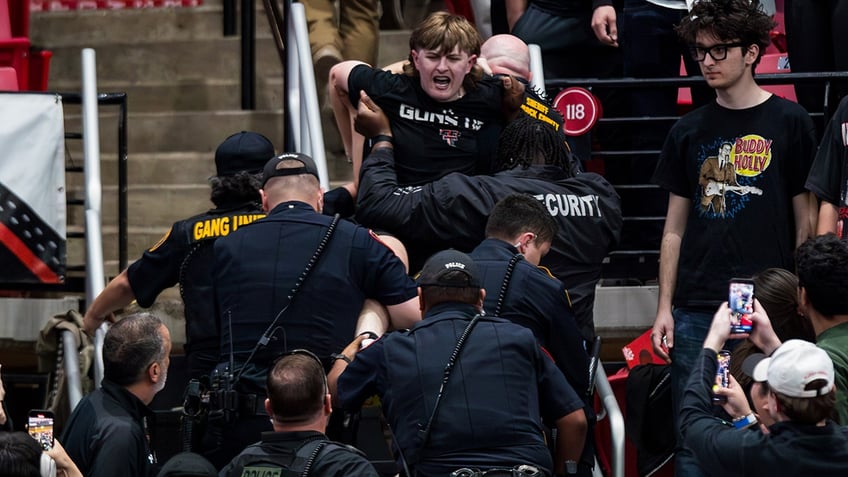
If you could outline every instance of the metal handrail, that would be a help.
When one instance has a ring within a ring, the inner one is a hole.
[[[96,55],[94,49],[86,48],[81,52],[82,68],[82,93],[85,190],[86,268],[86,303],[92,303],[105,287],[105,275],[102,242],[101,208],[102,196],[100,168],[99,125],[96,68]],[[95,352],[95,386],[99,387],[103,374],[102,354]],[[100,336],[99,332],[95,338],[95,348],[102,347],[102,342],[97,342]],[[72,402],[71,409],[77,404]]]
[[[603,364],[599,360],[595,377],[595,385],[601,405],[606,412],[610,427],[611,445],[610,453],[611,457],[611,477],[624,477],[625,467],[625,427],[624,418],[606,374]]]
[[[67,388],[70,408],[72,412],[83,397],[81,380],[78,356],[78,344],[73,332],[64,329],[60,334],[62,339],[65,380],[65,384]]]
[[[284,119],[285,127],[284,150],[302,152],[308,154],[315,160],[321,185],[325,190],[329,188],[329,182],[317,92],[304,7],[299,3],[294,4],[289,0],[283,0],[283,11],[281,12],[275,0],[263,0],[272,35],[282,62],[285,88]]]

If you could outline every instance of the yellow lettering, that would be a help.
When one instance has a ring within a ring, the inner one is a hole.
[[[542,121],[549,124],[554,127],[555,130],[559,130],[559,124],[558,124],[547,116],[542,114],[539,114],[537,118],[541,121]]]
[[[202,226],[202,222],[197,222],[194,224],[193,231],[193,239],[197,241],[198,239],[199,241],[202,237],[201,232]]]
[[[534,98],[527,97],[526,99],[526,103],[530,106],[545,114],[548,112],[548,107],[541,103],[533,99]]]
[[[530,108],[526,105],[522,104],[521,108],[525,113],[531,117],[536,118],[537,116],[537,111],[534,110]]]

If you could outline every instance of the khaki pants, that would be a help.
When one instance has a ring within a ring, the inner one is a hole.
[[[378,0],[338,0],[340,5],[338,18],[333,0],[300,0],[304,6],[309,30],[311,49],[313,55],[324,46],[332,45],[340,52],[343,60],[361,60],[375,67],[377,59],[379,21]]]

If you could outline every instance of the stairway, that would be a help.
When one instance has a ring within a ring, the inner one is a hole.
[[[227,135],[242,130],[253,130],[268,136],[280,150],[283,140],[283,91],[282,68],[261,3],[257,2],[256,23],[256,111],[241,111],[240,70],[240,36],[223,37],[223,18],[221,0],[213,0],[199,7],[43,12],[32,13],[31,43],[54,51],[49,80],[50,91],[79,93],[81,86],[80,51],[91,46],[97,53],[98,92],[126,92],[128,96],[129,256],[131,261],[162,236],[173,221],[199,213],[209,207],[207,178],[214,173],[213,151]],[[117,273],[117,108],[100,108],[103,196],[104,248],[108,277]],[[381,62],[404,57],[408,32],[390,31],[381,34]],[[329,158],[330,181],[339,182],[351,179],[349,166]],[[66,131],[81,131],[79,107],[66,106]],[[69,230],[80,230],[83,225],[82,210],[69,210]],[[69,243],[69,263],[80,263],[83,252],[81,243]],[[82,197],[81,178],[69,176],[68,195]],[[70,161],[82,162],[82,143],[69,142]]]
[[[111,10],[83,10],[60,12],[33,12],[31,19],[32,44],[54,51],[50,70],[49,91],[78,93],[81,88],[81,49],[90,47],[96,50],[98,92],[126,92],[128,96],[128,188],[129,260],[137,258],[167,231],[171,223],[211,208],[207,178],[214,174],[213,150],[229,134],[247,129],[265,134],[281,150],[283,141],[283,88],[282,69],[261,2],[256,2],[256,110],[241,111],[240,70],[240,36],[223,37],[222,0],[210,0],[200,7]],[[101,171],[103,186],[103,242],[107,278],[118,274],[117,197],[117,107],[100,107]],[[407,56],[408,31],[386,31],[381,33],[380,61],[383,65]],[[182,315],[178,289],[164,292],[157,305],[168,315]],[[350,179],[350,167],[345,161],[329,159],[330,180],[337,184]],[[65,105],[66,131],[82,131],[81,114],[78,106]],[[81,240],[68,240],[68,263],[84,263],[84,248]],[[80,206],[68,210],[68,231],[83,230],[85,220]],[[82,176],[68,175],[68,196],[83,198]],[[68,162],[83,163],[82,142],[68,141]],[[174,340],[179,343],[182,325],[169,327],[178,333]]]

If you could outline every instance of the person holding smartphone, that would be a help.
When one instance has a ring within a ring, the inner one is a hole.
[[[686,444],[693,452],[703,470],[710,475],[727,475],[763,476],[788,475],[843,476],[848,468],[848,427],[840,426],[828,418],[835,408],[836,392],[834,365],[827,352],[804,340],[789,340],[781,345],[777,340],[764,309],[755,300],[752,318],[756,323],[749,337],[763,349],[773,351],[770,357],[765,356],[752,368],[755,382],[768,383],[768,398],[765,410],[774,421],[766,433],[737,431],[756,425],[758,420],[748,408],[745,415],[734,415],[731,408],[732,424],[716,419],[713,414],[712,394],[717,363],[716,356],[729,338],[741,338],[730,334],[731,311],[726,302],[721,305],[715,314],[701,353],[700,361],[689,377],[681,411],[681,431]]]

